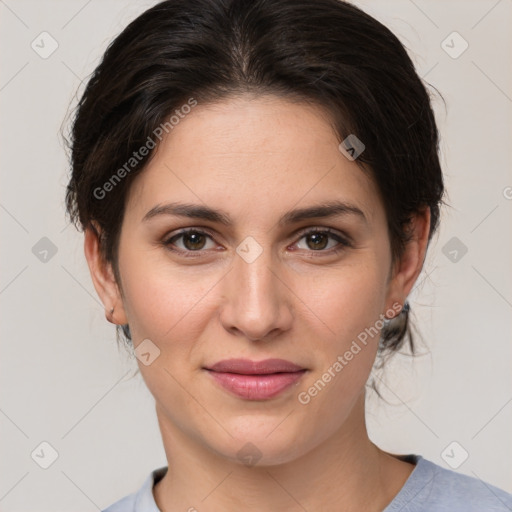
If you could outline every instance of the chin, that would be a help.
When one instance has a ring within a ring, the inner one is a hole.
[[[297,442],[297,439],[305,438],[285,420],[286,428],[279,428],[279,424],[286,415],[279,419],[273,418],[259,418],[255,416],[248,416],[242,422],[240,417],[235,425],[226,424],[226,429],[233,437],[226,435],[220,443],[210,439],[209,443],[212,449],[225,458],[242,465],[252,467],[274,466],[293,461],[304,453],[308,451],[305,444]]]

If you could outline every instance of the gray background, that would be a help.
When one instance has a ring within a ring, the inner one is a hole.
[[[95,66],[110,40],[133,18],[155,2],[127,0],[54,1],[0,0],[1,46],[0,61],[1,159],[0,227],[2,239],[2,259],[0,277],[1,333],[0,385],[0,511],[94,511],[137,489],[150,471],[166,463],[155,416],[153,400],[139,376],[130,380],[136,362],[117,349],[113,326],[109,324],[91,283],[83,254],[82,236],[66,223],[63,201],[68,165],[59,132],[69,106],[76,103],[76,91]],[[452,467],[512,492],[512,442],[511,311],[512,305],[511,238],[512,180],[510,127],[512,109],[511,38],[512,0],[447,1],[398,0],[382,2],[366,0],[356,3],[392,29],[410,51],[419,73],[442,93],[448,106],[433,98],[442,139],[442,158],[450,206],[443,211],[441,231],[431,245],[424,270],[410,300],[425,342],[422,355],[414,360],[399,356],[388,368],[380,387],[391,406],[372,397],[368,406],[368,423],[371,439],[393,453],[418,453],[447,468]],[[59,455],[46,470],[39,465],[51,462],[51,449],[41,443],[48,442]],[[465,43],[451,32],[456,31],[470,46],[455,59]],[[52,39],[42,33],[46,30],[59,46],[50,56]]]

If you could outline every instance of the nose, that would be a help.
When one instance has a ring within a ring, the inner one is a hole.
[[[235,253],[232,269],[223,280],[223,293],[224,301],[221,307],[220,320],[225,329],[232,334],[254,341],[272,339],[291,328],[293,317],[293,295],[290,285],[286,280],[282,266],[273,257],[271,250],[267,248],[253,261],[247,261]]]

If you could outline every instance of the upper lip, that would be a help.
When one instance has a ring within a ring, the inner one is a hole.
[[[269,359],[258,361],[254,361],[246,359],[229,359],[220,361],[209,367],[206,368],[211,371],[252,375],[261,374],[269,374],[283,372],[295,372],[304,370],[304,368],[286,360],[280,359]]]

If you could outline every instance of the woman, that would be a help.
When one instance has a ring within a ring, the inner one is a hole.
[[[365,427],[365,390],[373,365],[410,342],[407,298],[422,268],[427,247],[437,227],[444,188],[438,156],[438,133],[427,92],[400,41],[384,26],[354,6],[337,0],[169,0],[149,9],[128,26],[109,47],[90,80],[78,106],[72,133],[72,174],[66,198],[70,216],[85,233],[85,253],[95,287],[105,307],[107,320],[120,327],[128,345],[133,347],[143,379],[153,395],[168,465],[151,472],[142,488],[109,507],[107,511],[338,511],[511,510],[512,496],[478,480],[449,471],[417,455],[393,455],[371,443]]]

